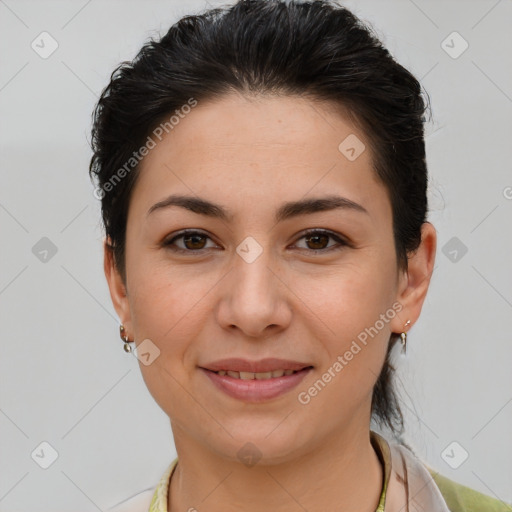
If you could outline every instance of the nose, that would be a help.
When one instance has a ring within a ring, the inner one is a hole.
[[[287,287],[282,277],[278,276],[278,270],[271,260],[270,251],[264,250],[256,260],[251,262],[246,261],[236,253],[232,269],[221,283],[221,298],[217,313],[218,322],[225,329],[232,330],[238,330],[247,337],[261,339],[287,328],[291,320],[292,314],[289,298],[291,293]]]

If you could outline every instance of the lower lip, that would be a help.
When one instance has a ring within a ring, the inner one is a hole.
[[[295,388],[313,368],[309,367],[290,375],[260,380],[255,379],[249,380],[245,380],[233,378],[227,375],[222,376],[212,371],[200,368],[214,384],[218,388],[231,397],[245,401],[255,403],[261,402],[275,398]]]

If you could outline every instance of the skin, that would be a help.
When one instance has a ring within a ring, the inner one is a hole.
[[[423,225],[421,247],[410,256],[408,271],[398,272],[392,229],[392,211],[386,188],[375,176],[368,138],[345,116],[328,104],[297,97],[246,97],[233,93],[213,101],[200,103],[144,158],[129,207],[126,241],[126,284],[122,280],[105,243],[105,272],[113,303],[129,337],[137,345],[148,337],[161,353],[150,365],[139,365],[150,394],[170,418],[179,462],[171,481],[168,508],[172,512],[196,509],[201,512],[273,510],[277,512],[341,510],[375,511],[382,487],[382,468],[369,439],[372,391],[383,364],[390,333],[408,331],[420,314],[432,274],[436,248],[436,231],[430,222]],[[252,360],[275,356],[308,363],[315,367],[298,387],[265,403],[251,404],[231,397],[216,389],[197,366],[223,358],[237,356]],[[398,301],[402,308],[306,406],[298,402],[298,394],[316,382],[367,326],[371,326]],[[368,213],[342,208],[306,214],[275,223],[274,216],[282,202],[340,194],[364,207]],[[173,205],[146,215],[151,206],[172,194],[194,195],[222,205],[234,215],[229,221],[212,218]],[[162,244],[183,228],[200,230],[208,236],[194,241],[176,240],[174,245],[190,252],[178,254]],[[349,134],[355,134],[367,147],[354,161],[349,161],[337,148]],[[254,262],[248,264],[235,250],[248,235],[254,238],[264,250]],[[255,444],[262,456],[256,465],[247,468],[236,455],[247,442]],[[333,238],[305,239],[302,231],[310,228],[330,230],[351,244],[339,246]]]

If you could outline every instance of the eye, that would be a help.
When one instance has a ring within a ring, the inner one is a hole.
[[[187,253],[199,252],[210,247],[206,247],[206,240],[211,238],[202,232],[193,230],[188,230],[182,232],[163,243],[163,245],[171,250],[178,252]],[[183,241],[183,246],[176,245],[176,241],[181,240]]]
[[[206,242],[209,240],[213,242],[209,236],[202,232],[194,230],[186,230],[174,236],[162,244],[174,252],[189,253],[199,253],[210,248],[214,248],[216,245],[208,247]],[[329,231],[316,229],[311,229],[304,233],[300,240],[304,239],[308,246],[298,248],[315,252],[328,252],[332,250],[338,250],[350,244],[337,235]],[[335,244],[329,246],[329,239],[334,240]],[[182,246],[177,244],[178,241],[182,242]]]
[[[299,240],[304,239],[309,246],[304,249],[316,252],[326,252],[340,249],[344,246],[350,245],[345,240],[333,233],[325,230],[311,229],[306,232]],[[328,246],[329,239],[335,240],[336,244]]]

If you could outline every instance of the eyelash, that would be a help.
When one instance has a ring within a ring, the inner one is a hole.
[[[305,250],[313,254],[326,253],[342,249],[345,246],[351,246],[348,242],[339,236],[330,231],[319,229],[311,229],[304,232],[298,240],[300,240],[308,236],[315,235],[325,235],[331,238],[337,242],[339,246],[333,246],[321,249],[306,249],[300,248],[300,250]],[[186,230],[179,233],[167,241],[163,242],[163,246],[174,252],[185,254],[185,253],[192,254],[201,254],[209,248],[205,248],[196,250],[183,249],[172,245],[176,242],[176,240],[189,236],[197,235],[202,237],[211,239],[209,236],[202,232],[194,230]]]

